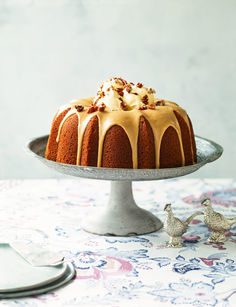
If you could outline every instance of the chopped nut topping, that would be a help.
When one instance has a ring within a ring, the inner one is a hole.
[[[148,95],[144,95],[141,100],[142,100],[142,101],[146,106],[148,103]]]
[[[105,110],[106,106],[103,102],[102,105],[98,107],[98,111],[103,112]]]
[[[164,103],[158,101],[162,100],[160,99],[154,98],[153,94],[156,91],[152,88],[146,88],[141,82],[131,83],[133,82],[128,82],[122,78],[118,77],[113,77],[103,82],[103,85],[99,88],[91,106],[98,107],[96,108],[85,108],[88,113],[94,112],[98,110],[101,111],[107,111],[108,108],[112,110],[123,109],[123,110],[138,109],[140,106],[142,110],[150,109],[158,109],[155,105],[164,105]],[[136,96],[135,98],[132,94]]]
[[[124,79],[120,78],[117,79],[121,81],[123,85],[127,84],[127,83]]]
[[[135,85],[139,88],[142,88],[143,86],[143,84],[139,82]]]
[[[146,106],[148,107],[146,108],[151,109],[155,109],[155,104],[151,104]]]
[[[97,93],[100,97],[104,97],[105,95],[104,91],[100,91]]]
[[[99,100],[100,98],[101,100],[101,96],[100,96],[95,100],[97,101],[94,101],[93,105],[96,105]]]
[[[149,94],[153,94],[157,92],[153,89],[151,88],[149,88],[148,92]]]
[[[120,96],[123,96],[124,95],[123,90],[122,88],[117,88],[116,90]]]
[[[91,106],[87,111],[87,113],[92,113],[98,110],[98,107],[96,106]]]
[[[138,109],[141,110],[147,110],[147,106],[145,105],[146,106],[142,106]]]
[[[120,106],[122,110],[126,110],[127,109],[127,105],[122,101],[120,104]],[[120,98],[120,100],[121,100],[121,99]]]
[[[156,102],[156,106],[165,106],[165,101],[164,100],[160,100]]]
[[[124,80],[125,79],[115,77],[114,80],[122,83],[123,86],[128,83]],[[112,80],[111,78],[110,80]]]
[[[124,87],[127,92],[130,93],[132,89],[131,85],[130,84],[126,84],[128,85],[124,85],[126,86]]]
[[[75,105],[75,107],[78,112],[82,112],[84,110],[84,106],[80,105]]]

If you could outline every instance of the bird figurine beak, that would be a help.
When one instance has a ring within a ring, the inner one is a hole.
[[[168,211],[166,210],[172,205],[170,204],[166,204],[164,208],[164,211]]]
[[[207,206],[210,201],[210,200],[211,199],[208,198],[204,199],[201,203],[202,205]]]

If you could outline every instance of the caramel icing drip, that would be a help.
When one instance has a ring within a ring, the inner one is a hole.
[[[94,97],[89,97],[85,98],[81,98],[75,99],[63,105],[59,108],[57,112],[56,117],[60,114],[65,110],[68,108],[75,109],[76,104],[77,105],[80,105],[85,107],[89,107],[93,103]]]
[[[62,121],[60,125],[57,137],[57,142],[59,142],[61,130],[64,123],[71,115],[76,113],[78,117],[78,140],[77,161],[77,165],[79,165],[81,160],[81,152],[84,132],[91,118],[96,115],[99,121],[98,159],[97,166],[101,168],[102,164],[103,145],[105,136],[108,130],[114,125],[118,125],[124,129],[129,139],[132,150],[133,169],[138,168],[138,144],[139,122],[141,116],[145,117],[148,121],[152,129],[154,135],[156,168],[159,168],[160,149],[162,138],[166,130],[171,126],[176,130],[179,140],[182,159],[182,165],[185,165],[185,160],[182,140],[180,127],[177,119],[173,111],[178,112],[186,122],[190,131],[190,123],[186,111],[174,103],[165,100],[165,106],[157,106],[153,109],[142,110],[134,109],[130,111],[106,111],[101,112],[97,111],[92,113],[87,113],[88,107],[91,105],[92,97],[90,98],[73,101],[59,109],[58,115],[66,108],[70,107],[71,108]],[[85,109],[81,112],[78,112],[75,107],[77,105],[83,105]],[[193,154],[193,147],[192,152]]]

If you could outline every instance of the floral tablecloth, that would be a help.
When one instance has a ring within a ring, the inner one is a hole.
[[[236,306],[236,224],[227,235],[227,242],[219,244],[213,244],[206,242],[209,235],[208,228],[204,225],[202,216],[197,216],[192,222],[183,238],[185,247],[176,249],[166,247],[168,237],[164,230],[146,235],[131,237],[108,237],[93,235],[82,230],[80,226],[82,220],[88,215],[93,214],[93,207],[102,207],[106,205],[109,195],[109,182],[86,180],[56,180],[24,180],[0,181],[0,240],[18,240],[37,243],[49,249],[62,253],[75,267],[77,274],[73,281],[65,286],[47,294],[28,298],[0,300],[0,306],[107,306],[111,307],[128,306],[185,306],[189,304],[193,306]],[[165,204],[171,202],[175,216],[185,219],[194,212],[203,209],[200,203],[203,198],[207,197],[211,198],[214,209],[230,217],[236,216],[236,181],[230,179],[210,180],[188,179],[176,179],[172,180],[133,183],[134,197],[139,205],[157,215],[164,221],[165,215],[163,209]]]

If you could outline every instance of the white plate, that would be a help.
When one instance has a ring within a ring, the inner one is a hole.
[[[53,282],[49,284],[42,286],[41,287],[23,291],[13,292],[4,293],[0,293],[0,299],[11,298],[16,298],[29,296],[33,296],[41,294],[46,293],[64,285],[70,281],[74,276],[75,275],[75,271],[73,266],[70,262],[66,264],[67,268],[65,274],[60,278]]]
[[[57,266],[33,267],[13,249],[11,248],[9,244],[0,244],[0,293],[20,291],[26,290],[46,285],[55,281],[64,275],[68,266],[64,263]]]

